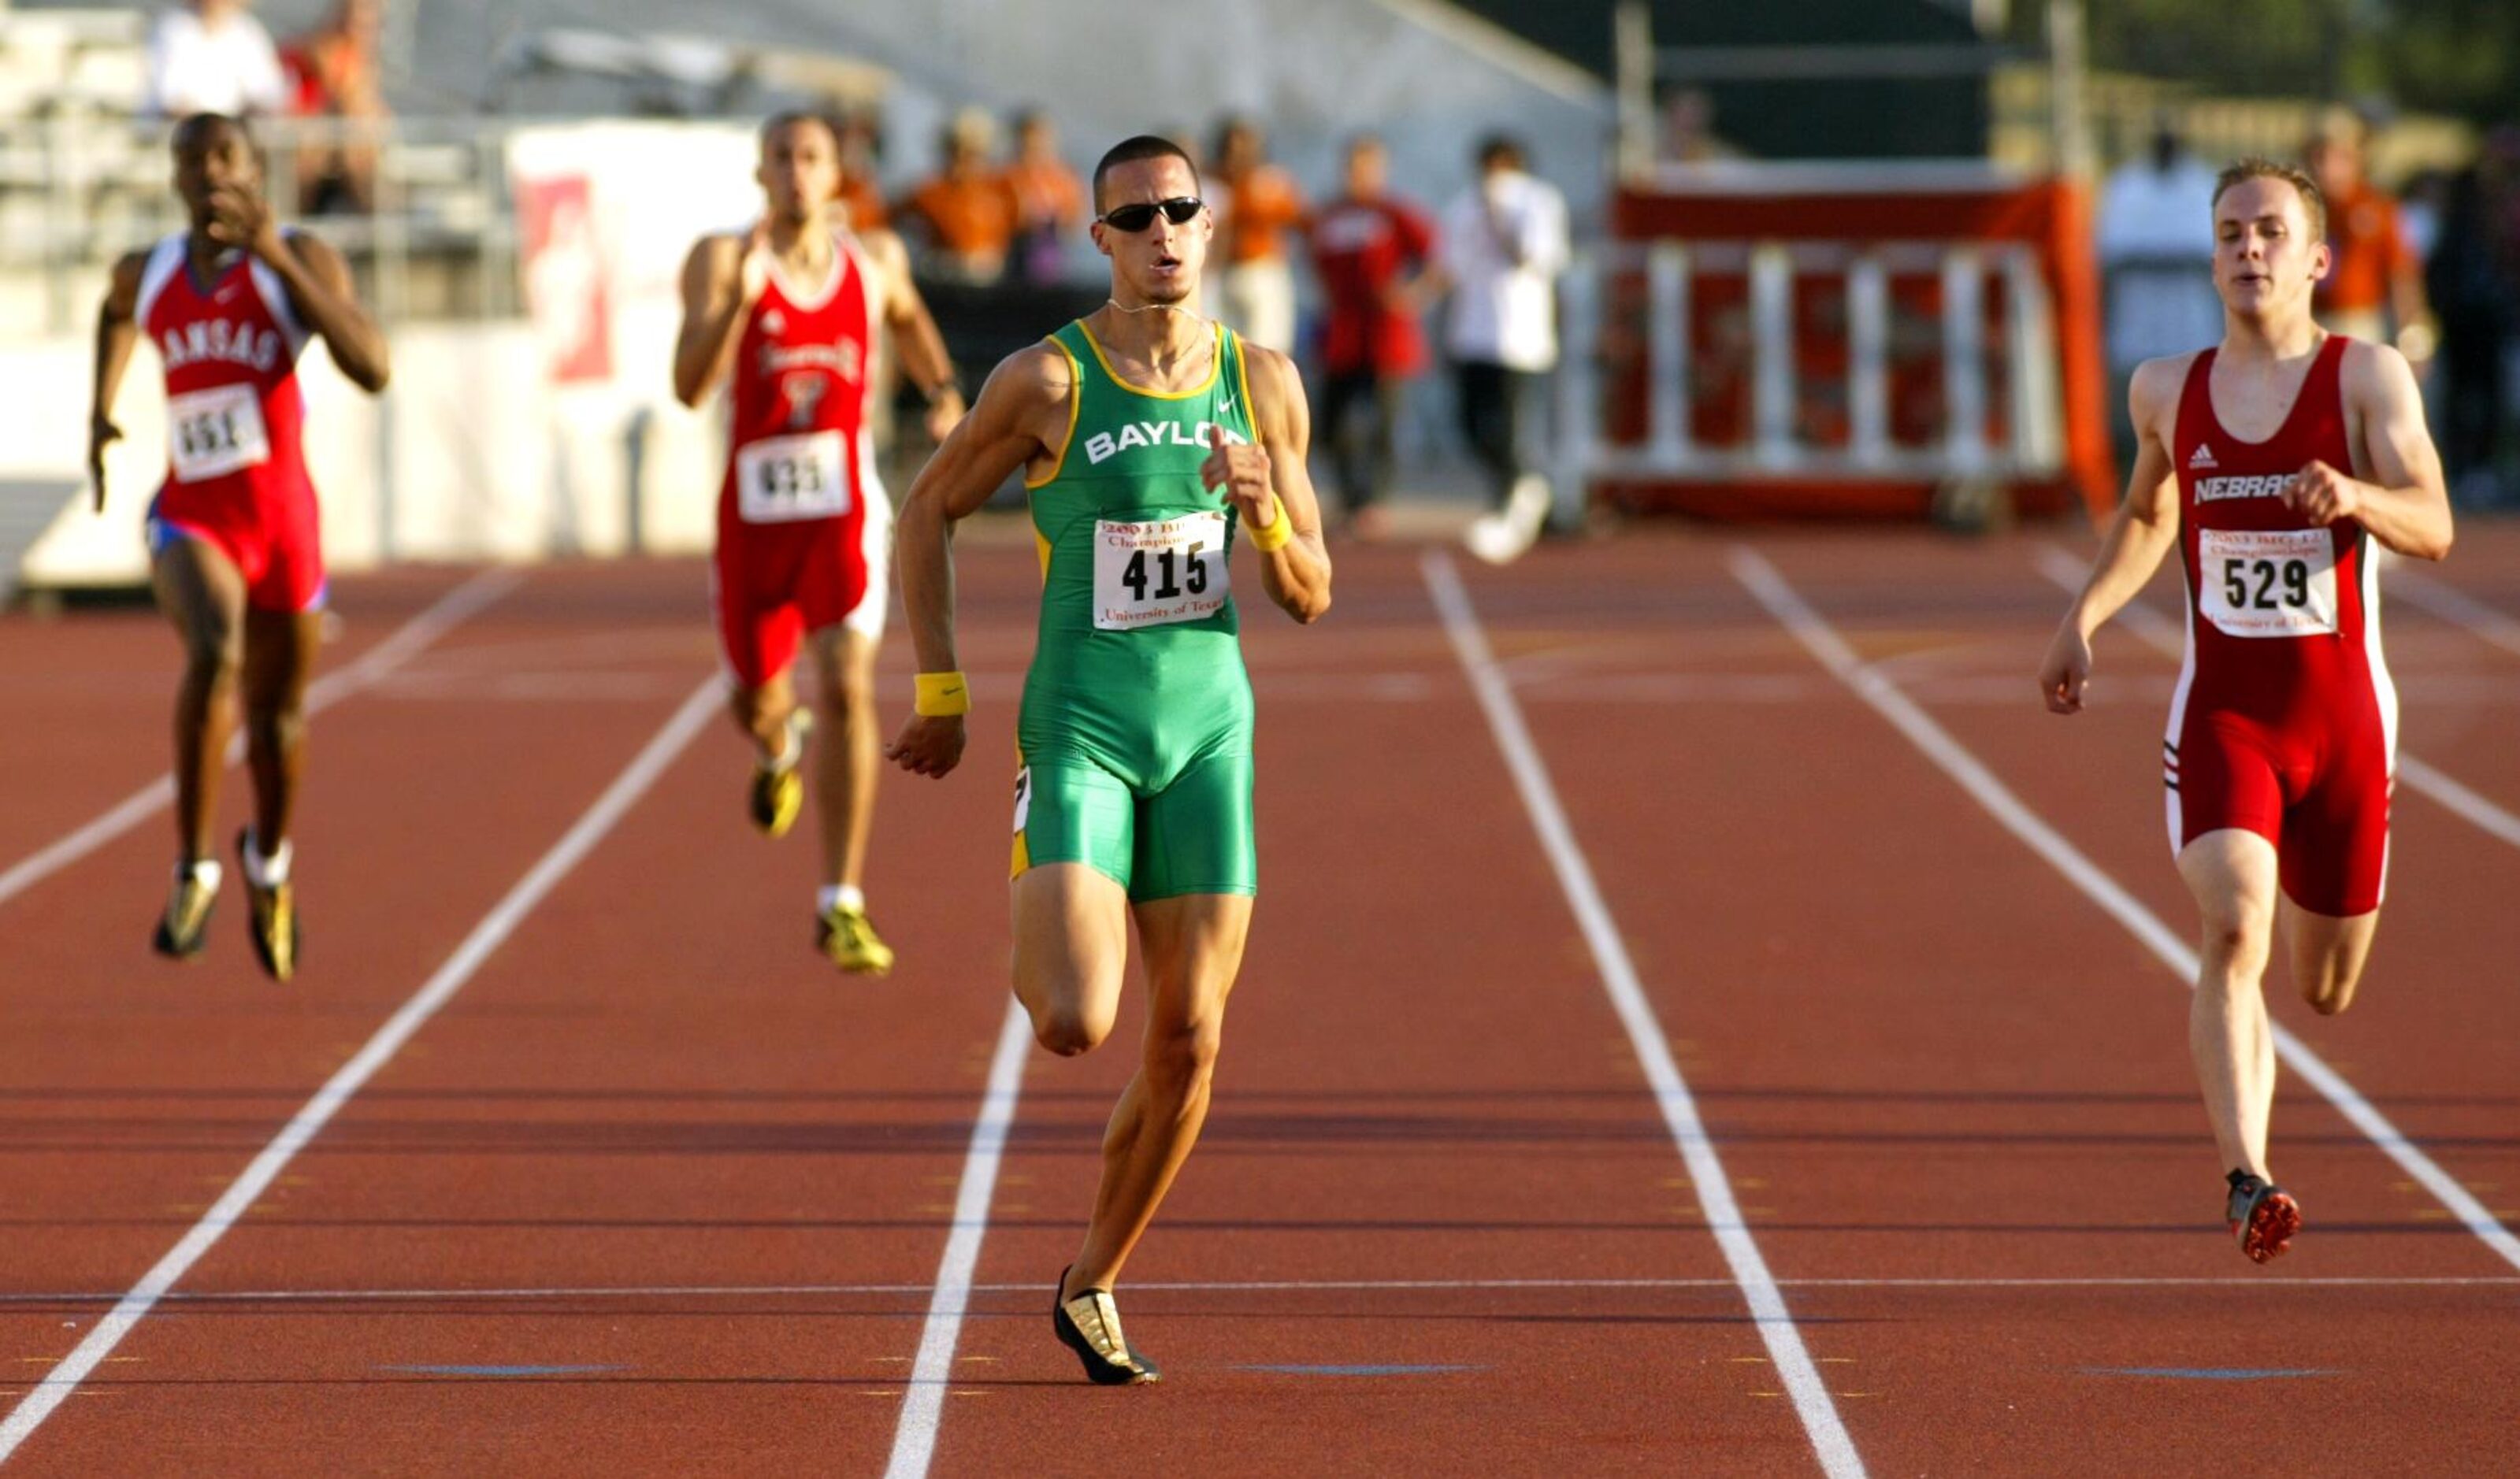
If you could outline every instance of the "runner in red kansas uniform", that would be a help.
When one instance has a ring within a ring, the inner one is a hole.
[[[2276,1068],[2261,982],[2278,914],[2283,918],[2297,986],[2316,1010],[2332,1015],[2349,1005],[2372,941],[2385,874],[2398,705],[2380,648],[2375,542],[2402,555],[2440,560],[2452,542],[2451,513],[2411,370],[2395,349],[2325,334],[2311,318],[2311,288],[2329,268],[2321,198],[2306,174],[2262,160],[2244,160],[2222,173],[2214,204],[2215,279],[2227,310],[2221,347],[2144,363],[2131,384],[2132,417],[2142,434],[2129,495],[2041,667],[2040,688],[2051,711],[2078,712],[2090,678],[2092,634],[2139,591],[2175,545],[2186,573],[2188,646],[2164,745],[2172,847],[2202,915],[2201,966],[2191,1011],[2190,1046],[2228,1181],[2227,1217],[2245,1253],[2261,1263],[2280,1254],[2300,1224],[2299,1206],[2271,1179],[2266,1148]]]
[[[800,766],[811,716],[798,705],[788,672],[801,643],[812,652],[825,738],[815,768],[825,870],[816,907],[818,947],[842,969],[881,975],[894,959],[868,919],[861,881],[880,742],[874,710],[873,670],[887,602],[891,510],[877,473],[867,413],[878,324],[892,329],[903,367],[929,396],[929,428],[940,440],[965,409],[945,347],[910,275],[901,240],[888,231],[834,232],[829,221],[841,186],[837,137],[829,122],[809,114],[782,114],[763,126],[758,171],[768,210],[747,234],[702,237],[687,259],[674,370],[676,395],[696,407],[732,372],[728,467],[720,495],[713,585],[716,622],[733,682],[732,715],[759,749],[748,806],[755,825],[774,838],[788,831],[803,803]]]
[[[299,443],[304,409],[294,366],[309,337],[322,336],[338,368],[366,391],[382,391],[389,374],[383,337],[357,305],[346,265],[336,249],[303,232],[281,230],[262,195],[261,158],[243,122],[200,113],[182,120],[173,134],[174,186],[189,211],[190,229],[116,262],[99,319],[89,457],[97,509],[105,503],[104,447],[121,436],[110,414],[135,340],[144,334],[162,352],[168,400],[170,467],[148,520],[157,599],[181,635],[187,659],[176,706],[178,869],[154,948],[178,960],[198,953],[220,881],[211,835],[236,699],[242,696],[255,821],[237,840],[252,910],[252,939],[262,967],[282,981],[293,975],[298,940],[289,831],[303,751],[302,696],[319,643],[325,586],[316,499]]]

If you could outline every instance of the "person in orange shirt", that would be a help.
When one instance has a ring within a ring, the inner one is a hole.
[[[1046,112],[1029,109],[1014,117],[1015,157],[1004,176],[1017,202],[1017,232],[1014,251],[1019,275],[1028,283],[1052,283],[1060,277],[1066,241],[1084,225],[1086,215],[1084,184],[1059,155],[1056,129]]]
[[[319,133],[300,145],[296,168],[302,208],[311,213],[372,209],[378,148],[371,127],[390,116],[377,75],[376,57],[382,0],[338,0],[329,19],[319,27],[292,39],[281,51],[282,67],[292,88],[290,112],[299,116],[341,120],[338,132]]]
[[[1309,209],[1289,174],[1266,159],[1265,137],[1257,122],[1237,116],[1222,123],[1208,177],[1221,197],[1211,260],[1222,264],[1212,299],[1221,307],[1221,319],[1253,343],[1284,352],[1293,348],[1295,321],[1294,284],[1285,245],[1285,234],[1305,221]]]
[[[2361,119],[2340,110],[2327,115],[2305,149],[2306,161],[2325,199],[2333,265],[2315,289],[2313,307],[2318,322],[2330,331],[2370,342],[2395,342],[2411,362],[2429,360],[2434,332],[2425,298],[2421,261],[2407,241],[2396,201],[2364,176],[2364,131]]]
[[[995,284],[1003,275],[1019,217],[1017,201],[1004,174],[990,166],[998,126],[986,112],[970,108],[958,114],[944,135],[944,168],[914,191],[898,211],[904,228],[917,233],[926,246],[922,265],[931,276],[975,285]]]
[[[890,215],[878,176],[878,160],[881,151],[880,122],[872,110],[862,109],[833,114],[831,119],[839,142],[841,185],[836,201],[844,214],[840,224],[847,229],[861,232],[884,229],[890,224]]]

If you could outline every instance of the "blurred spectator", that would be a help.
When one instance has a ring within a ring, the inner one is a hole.
[[[1323,355],[1328,376],[1321,410],[1321,437],[1328,445],[1352,534],[1370,540],[1388,532],[1384,504],[1393,474],[1395,433],[1409,380],[1422,371],[1426,355],[1418,319],[1434,236],[1431,223],[1418,209],[1387,193],[1388,154],[1379,138],[1362,134],[1347,146],[1344,193],[1314,217],[1310,231],[1313,260],[1328,302]]]
[[[291,112],[299,116],[326,120],[327,126],[299,147],[297,171],[301,207],[309,213],[373,209],[377,144],[370,127],[390,116],[377,78],[377,41],[382,20],[382,0],[338,0],[325,24],[292,39],[280,54],[291,84]]]
[[[1017,202],[1003,173],[991,166],[998,126],[986,112],[975,108],[960,112],[944,134],[944,164],[939,173],[918,187],[899,208],[900,225],[926,246],[922,267],[937,278],[974,285],[993,285],[1003,276],[1017,221]]]
[[[2436,247],[2426,264],[2425,283],[2442,324],[2439,362],[2443,372],[2442,446],[2452,494],[2465,507],[2491,507],[2504,501],[2498,463],[2508,407],[2508,368],[2515,336],[2520,336],[2520,130],[2504,129],[2490,139],[2481,159],[2451,180]]]
[[[842,180],[837,202],[842,208],[844,225],[852,231],[879,230],[890,223],[890,212],[883,198],[879,177],[882,139],[880,121],[872,109],[835,112],[832,119],[838,142]]]
[[[2432,328],[2426,309],[2420,262],[2408,245],[2394,200],[2363,177],[2363,123],[2348,111],[2331,110],[2306,148],[2306,161],[2325,200],[2328,241],[2334,260],[2328,275],[2314,291],[2314,310],[2319,322],[2331,331],[2377,342],[2396,340],[2411,361],[2430,359]]]
[[[1492,478],[1491,513],[1472,524],[1467,541],[1471,553],[1491,562],[1504,563],[1522,555],[1542,529],[1552,502],[1550,485],[1525,457],[1524,420],[1543,380],[1558,359],[1553,281],[1570,262],[1565,200],[1554,187],[1527,172],[1524,150],[1510,138],[1494,135],[1478,147],[1476,184],[1454,201],[1443,216],[1438,261],[1451,288],[1446,341],[1458,371],[1462,427]]]
[[[2177,131],[2165,120],[2157,124],[2148,152],[2112,171],[2103,189],[2097,225],[2097,249],[2107,286],[2106,332],[2110,367],[2122,377],[2144,359],[2189,351],[2220,340],[2223,311],[2212,281],[2214,171],[2188,155]]]
[[[1683,88],[1672,94],[1664,110],[1663,159],[1689,165],[1711,165],[1741,159],[1740,152],[1724,143],[1714,131],[1714,103],[1711,95],[1702,88]]]
[[[147,91],[143,111],[158,116],[177,118],[197,112],[214,112],[237,116],[280,112],[287,100],[286,86],[276,49],[265,27],[248,11],[247,0],[190,0],[186,8],[160,14],[147,44]]]
[[[1304,221],[1306,206],[1290,175],[1266,159],[1265,136],[1256,121],[1231,117],[1220,128],[1205,183],[1219,217],[1209,262],[1217,275],[1214,291],[1207,295],[1224,320],[1252,342],[1285,352],[1293,347],[1295,311],[1294,284],[1284,241],[1286,231]]]
[[[1087,217],[1084,184],[1059,155],[1055,125],[1040,111],[1025,111],[1014,118],[1015,151],[1005,176],[1018,205],[1015,251],[1020,277],[1030,284],[1057,282],[1061,277],[1066,247]]]

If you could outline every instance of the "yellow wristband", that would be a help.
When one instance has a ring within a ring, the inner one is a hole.
[[[969,711],[969,694],[966,677],[960,670],[937,673],[920,673],[916,675],[915,712],[921,716],[938,717],[964,715]]]
[[[1266,527],[1254,525],[1250,529],[1250,539],[1254,548],[1263,554],[1272,553],[1285,546],[1293,537],[1291,521],[1282,501],[1273,495],[1274,519]]]

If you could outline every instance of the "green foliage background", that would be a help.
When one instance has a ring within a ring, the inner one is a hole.
[[[2243,95],[2322,96],[2344,102],[2382,96],[2404,110],[2458,115],[2482,124],[2520,117],[2520,0],[2091,0],[2086,9],[2091,62],[2104,69],[2185,80],[2215,91]],[[2015,22],[2036,21],[2037,6],[2021,5],[2014,10]]]

